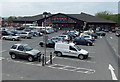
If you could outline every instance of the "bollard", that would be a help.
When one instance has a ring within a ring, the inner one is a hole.
[[[38,61],[41,62],[41,52],[38,58]]]
[[[52,52],[50,52],[50,64],[52,64]]]
[[[44,66],[44,55],[43,53],[42,60],[42,66]]]

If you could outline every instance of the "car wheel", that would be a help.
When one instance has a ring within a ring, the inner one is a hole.
[[[12,53],[11,55],[11,59],[16,59],[16,57],[17,59],[16,54]]]
[[[75,45],[77,45],[77,42],[74,42]]]
[[[12,40],[13,41],[15,41],[14,37]]]
[[[90,46],[90,43],[87,43],[87,46]]]
[[[58,57],[62,56],[62,54],[63,53],[59,52],[57,54]]]
[[[4,37],[1,39],[6,40],[6,38]]]
[[[81,54],[77,57],[82,60],[84,59],[84,56]]]
[[[28,61],[31,62],[35,59],[31,56],[28,56]]]

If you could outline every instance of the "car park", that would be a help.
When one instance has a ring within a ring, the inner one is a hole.
[[[87,58],[89,53],[85,50],[80,48],[76,45],[73,43],[56,43],[55,45],[55,49],[54,53],[58,56],[66,55],[69,56],[74,56],[79,58],[80,59],[86,59]]]
[[[83,38],[77,37],[73,40],[73,44],[74,43],[77,45],[84,45],[91,46],[95,44],[91,41]]]
[[[22,32],[19,34],[21,38],[32,38],[32,34],[29,32]]]
[[[11,48],[9,52],[10,55],[12,59],[23,58],[27,59],[30,63],[31,62],[38,58],[40,56],[41,52],[38,50],[34,49],[27,44],[21,44],[23,43],[19,44],[14,44]]]

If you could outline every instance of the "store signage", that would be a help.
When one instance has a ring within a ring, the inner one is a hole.
[[[69,19],[66,17],[52,17],[52,21],[67,21]]]

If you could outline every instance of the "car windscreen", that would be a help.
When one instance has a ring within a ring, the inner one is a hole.
[[[34,49],[33,48],[27,45],[28,46],[24,46],[24,48],[26,51],[30,51]]]
[[[79,47],[76,45],[73,46],[79,51],[81,50],[80,47]]]

